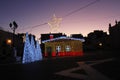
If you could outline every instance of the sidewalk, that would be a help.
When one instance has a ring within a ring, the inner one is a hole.
[[[86,64],[86,62],[77,62],[79,66],[79,67],[74,68],[65,70],[55,73],[57,75],[59,75],[73,78],[83,80],[111,80],[111,79],[102,74],[90,66],[93,65],[103,63],[108,61],[112,61],[114,59],[106,59],[106,60],[92,61],[88,61],[93,63],[89,64]],[[87,73],[85,74],[77,73],[73,73],[73,71],[77,71],[78,70],[83,70]]]

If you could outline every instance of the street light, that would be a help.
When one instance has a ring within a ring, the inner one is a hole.
[[[9,24],[9,26],[11,29],[12,31],[13,29],[13,46],[12,44],[13,47],[14,55],[18,54],[16,53],[15,42],[14,44],[15,40],[15,30],[16,30],[18,26],[16,22],[14,20],[13,22]]]
[[[12,40],[11,39],[7,39],[7,44],[10,45],[12,44]]]
[[[12,24],[11,22],[9,25],[10,27],[13,31],[13,47],[15,47],[14,40],[15,42],[15,36],[14,38],[15,34],[15,30],[16,30],[18,26],[16,22],[14,20]]]
[[[104,44],[100,43],[99,42],[99,46],[102,46]]]

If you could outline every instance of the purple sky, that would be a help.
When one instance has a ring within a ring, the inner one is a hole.
[[[11,31],[11,29],[9,27],[9,23],[15,20],[18,24],[19,26],[16,31],[16,33],[27,32],[31,33],[37,36],[37,38],[41,36],[39,35],[42,33],[49,33],[50,31],[49,25],[48,24],[41,26],[35,27],[37,28],[31,28],[34,26],[48,22],[49,22],[53,15],[55,13],[57,17],[59,17],[63,18],[59,30],[58,28],[58,32],[60,32],[64,33],[68,35],[76,33],[77,34],[81,33],[82,34],[85,36],[90,32],[91,32],[94,30],[103,30],[104,32],[108,32],[108,24],[111,23],[112,23],[113,26],[115,24],[115,20],[120,20],[120,0],[100,0],[94,4],[89,6],[89,7],[82,9],[81,10],[74,13],[73,14],[66,17],[62,17],[64,16],[71,12],[76,10],[96,0],[0,0],[0,27],[2,27],[5,29],[3,30]]]

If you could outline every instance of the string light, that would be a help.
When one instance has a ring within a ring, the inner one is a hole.
[[[52,18],[48,23],[49,27],[50,25],[51,31],[52,32],[53,31],[57,31],[60,26],[60,22],[62,21],[62,18],[60,18],[56,17],[55,13]]]

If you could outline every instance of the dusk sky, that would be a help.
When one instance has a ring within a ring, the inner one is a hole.
[[[4,30],[12,32],[11,31],[11,29],[9,27],[9,23],[15,20],[18,25],[18,27],[16,31],[16,33],[23,33],[28,32],[34,34],[38,39],[40,36],[40,34],[47,33],[51,32],[50,29],[49,25],[47,24],[40,26],[34,27],[34,26],[46,23],[48,23],[51,19],[54,13],[57,17],[63,18],[62,19],[60,27],[57,32],[61,32],[67,34],[67,35],[74,34],[78,34],[80,33],[84,35],[82,36],[86,36],[89,33],[94,31],[92,30],[103,30],[103,31],[108,33],[108,29],[109,25],[110,22],[113,26],[115,24],[115,20],[116,20],[120,21],[120,0],[79,0],[0,0],[0,28],[1,26]],[[97,2],[85,8],[81,9],[79,9],[90,3],[95,1]],[[75,12],[67,16],[65,16],[72,12]],[[76,11],[77,10],[79,11]]]

